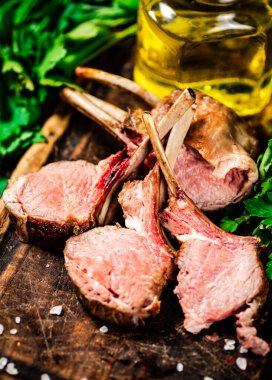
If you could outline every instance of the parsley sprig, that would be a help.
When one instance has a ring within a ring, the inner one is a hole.
[[[229,232],[234,232],[239,229],[243,225],[247,225],[247,229],[251,229],[253,235],[260,237],[262,244],[267,247],[270,247],[272,242],[272,139],[268,141],[266,151],[258,157],[257,163],[259,170],[259,180],[255,185],[253,191],[254,195],[250,198],[241,203],[240,215],[237,215],[237,208],[232,206],[226,209],[225,213],[228,214],[222,219],[220,227]],[[272,280],[272,253],[268,256],[270,260],[267,265],[266,273],[269,279]]]
[[[135,33],[136,29],[136,17],[138,0],[11,0],[0,2],[0,150],[0,196],[7,182],[1,175],[1,162],[20,155],[30,144],[44,140],[40,130],[42,123],[52,110],[54,104],[57,100],[59,87],[71,83],[74,68],[88,61],[116,42]]]

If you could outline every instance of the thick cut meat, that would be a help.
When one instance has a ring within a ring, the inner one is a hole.
[[[268,344],[257,336],[257,331],[253,326],[253,320],[265,299],[267,291],[267,281],[265,281],[264,272],[258,257],[258,239],[253,237],[242,237],[230,234],[215,226],[195,205],[180,188],[172,169],[173,163],[168,160],[168,149],[164,152],[153,120],[151,115],[144,114],[143,118],[155,152],[169,188],[170,194],[170,200],[169,205],[160,215],[161,222],[182,244],[175,261],[179,267],[178,284],[175,290],[185,315],[184,328],[193,333],[197,333],[210,326],[213,322],[221,320],[235,314],[238,319],[237,326],[237,335],[240,342],[243,346],[250,349],[257,354],[266,355],[270,349]],[[178,131],[175,135],[177,146],[182,146],[184,133]],[[169,137],[170,141],[174,132],[174,127]]]
[[[162,237],[158,220],[158,196],[159,176],[157,166],[144,180],[127,183],[120,194],[119,199],[125,214],[127,228],[108,226],[93,229],[78,236],[70,238],[67,242],[64,251],[66,268],[71,279],[78,289],[81,296],[91,313],[101,318],[120,324],[136,325],[147,317],[157,314],[160,308],[159,298],[163,287],[167,281],[173,269],[173,255]]]
[[[62,244],[72,233],[77,234],[90,228],[96,224],[96,220],[103,203],[117,179],[123,175],[128,165],[128,160],[123,158],[123,153],[119,152],[102,161],[97,165],[83,161],[63,161],[50,164],[42,168],[39,172],[26,175],[21,177],[4,192],[3,198],[11,218],[15,223],[18,235],[22,241],[26,242],[30,241],[47,248],[51,248]]]
[[[267,287],[262,266],[257,255],[257,239],[253,237],[242,237],[227,233],[211,223],[195,206],[187,197],[183,191],[179,191],[176,198],[172,197],[168,206],[160,215],[161,222],[182,244],[176,259],[179,268],[178,285],[175,290],[185,316],[184,327],[192,333],[197,333],[210,326],[213,322],[221,320],[235,314],[238,318],[237,329],[238,339],[243,346],[250,349],[257,354],[265,355],[269,350],[268,344],[258,337],[256,329],[252,326],[254,317],[265,298]]]
[[[244,190],[248,185],[248,178],[247,171],[236,168],[231,168],[223,178],[219,178],[214,175],[214,167],[207,161],[194,149],[184,144],[179,153],[174,169],[177,181],[186,190],[186,194],[195,201],[198,207],[203,210],[214,210],[219,209],[227,205],[228,203],[235,202],[240,198],[242,193],[245,194]]]
[[[247,152],[253,153],[256,149],[256,140],[246,131],[246,127],[233,111],[216,100],[196,91],[197,108],[189,131],[174,168],[174,172],[179,184],[186,193],[196,204],[202,210],[210,211],[222,208],[243,198],[251,191],[252,185],[258,180],[258,171],[256,165]],[[158,125],[180,95],[180,91],[176,90],[172,94],[161,101],[153,111],[154,119]]]

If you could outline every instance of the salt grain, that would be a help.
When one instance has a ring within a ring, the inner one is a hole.
[[[108,331],[108,330],[107,326],[103,326],[98,330],[103,333],[107,333]]]
[[[45,373],[41,375],[41,380],[50,380],[50,378],[48,374]]]
[[[246,370],[247,366],[247,360],[245,358],[239,357],[236,360],[236,364],[238,368],[242,370]]]
[[[214,379],[208,376],[206,376],[205,375],[204,380],[212,380]]]
[[[0,360],[0,370],[4,369],[4,368],[8,362],[8,359],[5,357],[1,357]]]
[[[51,266],[48,264],[46,264],[46,268],[49,268]]]
[[[241,346],[239,350],[240,353],[243,354],[248,352],[248,349],[242,346]]]
[[[15,316],[15,322],[18,324],[20,324],[21,320],[21,318],[17,316],[16,318]]]
[[[235,342],[236,344],[235,340],[227,339],[225,339],[224,351],[225,350],[234,350],[235,348]]]
[[[14,328],[15,329],[11,329],[10,332],[11,335],[16,335],[18,331],[18,330]]]
[[[85,377],[84,377],[80,380],[89,380]]]
[[[18,370],[15,367],[14,363],[10,363],[7,365],[6,372],[11,375],[16,375],[18,374]]]
[[[55,305],[52,309],[51,307],[50,314],[53,315],[61,315],[62,311],[62,306],[60,305],[56,306]]]
[[[1,323],[0,325],[0,335],[2,335],[4,330],[4,327]]]
[[[182,372],[184,368],[183,364],[179,362],[176,367],[176,368],[178,372]]]

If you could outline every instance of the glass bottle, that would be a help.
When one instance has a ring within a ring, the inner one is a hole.
[[[272,83],[271,77],[272,69],[272,10],[270,2],[266,0],[166,0],[162,1],[154,0],[141,0],[138,18],[139,22],[137,54],[134,75],[135,81],[152,92],[159,97],[163,97],[175,88],[191,87],[200,90],[224,103],[235,110],[239,115],[252,115],[261,111],[268,103],[271,97]]]

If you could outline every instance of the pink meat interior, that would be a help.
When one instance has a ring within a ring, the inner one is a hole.
[[[65,161],[61,161],[56,163],[50,164],[42,168],[39,172],[27,175],[24,181],[17,190],[18,199],[26,213],[33,218],[48,220],[63,224],[69,220],[79,222],[83,220],[88,220],[90,213],[88,206],[91,202],[92,194],[92,186],[99,170],[96,165],[83,161],[77,161],[71,162]]]
[[[79,236],[70,238],[66,244],[65,253],[66,268],[72,280],[86,298],[90,300],[97,299],[101,302],[108,303],[114,302],[123,312],[140,309],[147,306],[152,303],[157,287],[160,287],[162,273],[168,264],[166,257],[157,255],[155,251],[156,247],[152,246],[145,236],[140,235],[136,231],[112,226],[105,226],[107,227],[96,228],[85,233]]]

